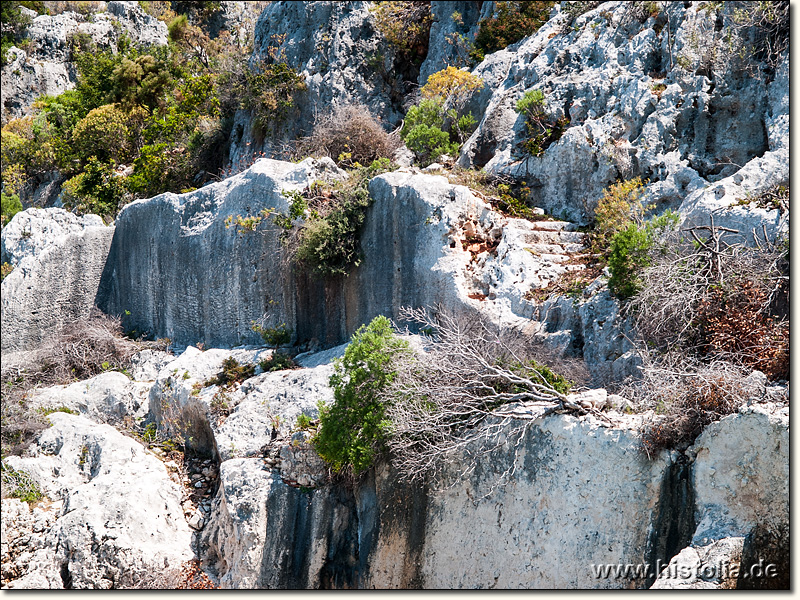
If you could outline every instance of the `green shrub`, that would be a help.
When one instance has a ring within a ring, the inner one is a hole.
[[[608,283],[610,291],[619,299],[626,300],[635,295],[642,287],[641,272],[652,263],[651,255],[659,235],[669,228],[675,227],[680,217],[672,211],[668,211],[654,220],[648,222],[641,226],[631,222],[623,229],[615,233],[612,238],[608,260],[608,264],[611,275]]]
[[[377,453],[383,448],[390,426],[385,414],[386,406],[378,397],[381,390],[394,379],[392,365],[396,354],[409,351],[408,343],[394,336],[389,318],[378,316],[367,326],[361,326],[355,333],[342,358],[334,363],[334,372],[330,379],[330,384],[334,391],[334,401],[331,405],[319,404],[320,422],[319,429],[312,442],[319,455],[330,464],[335,472],[350,471],[357,476],[371,466]]]
[[[2,193],[1,198],[2,213],[1,219],[3,227],[12,219],[14,215],[23,210],[21,202],[18,195]]]
[[[613,237],[619,232],[627,228],[630,223],[641,223],[645,212],[649,207],[644,206],[642,199],[645,191],[645,183],[638,177],[633,179],[613,184],[606,188],[595,209],[594,226],[590,236],[590,248],[593,252],[602,256],[607,256]]]
[[[269,358],[261,360],[259,364],[263,372],[271,372],[295,368],[297,366],[291,357],[287,354],[279,352],[273,352]]]
[[[569,393],[572,387],[572,382],[567,379],[563,376],[553,371],[546,365],[532,359],[523,364],[517,363],[509,368],[511,371],[516,372],[538,383],[544,382],[557,392],[565,395]]]
[[[0,20],[2,23],[1,51],[0,61],[4,67],[8,61],[7,53],[10,48],[20,41],[26,28],[30,23],[30,19],[22,14],[19,7],[25,3],[12,0],[6,0],[1,3],[0,14]]]
[[[260,335],[264,341],[266,345],[275,348],[280,346],[289,344],[291,340],[292,332],[284,322],[276,327],[265,327],[255,322],[251,325],[251,329]]]
[[[112,160],[118,163],[125,163],[131,160],[141,145],[140,139],[144,122],[148,115],[147,111],[137,105],[125,111],[119,105],[107,104],[92,110],[81,120],[76,125],[72,132],[73,150],[82,162],[93,156],[103,162]]]
[[[231,356],[223,360],[221,373],[205,382],[204,386],[214,385],[218,385],[222,387],[228,387],[234,383],[241,382],[253,376],[255,371],[255,366],[250,364],[240,365],[236,359]]]
[[[408,111],[400,133],[403,140],[413,128],[419,125],[425,125],[429,127],[439,126],[443,123],[444,113],[441,103],[433,99],[423,99],[419,104],[411,107]]]
[[[515,108],[517,112],[526,115],[526,128],[529,138],[522,143],[522,148],[529,154],[533,156],[541,156],[550,145],[559,139],[569,124],[569,119],[565,117],[555,120],[546,112],[546,103],[544,93],[540,90],[530,90],[516,103]]]
[[[299,232],[299,240],[295,254],[295,260],[315,274],[323,276],[344,275],[361,263],[360,233],[366,217],[366,210],[372,203],[368,190],[368,183],[374,177],[393,168],[392,163],[387,159],[375,160],[370,166],[355,169],[347,180],[338,183],[329,191],[333,201],[325,214],[320,214],[313,205],[311,215]]]
[[[400,133],[401,137],[409,148],[414,152],[420,164],[426,166],[436,161],[443,155],[457,156],[461,144],[472,131],[477,123],[476,119],[471,113],[460,114],[472,94],[485,84],[482,79],[467,72],[453,67],[447,68],[431,75],[421,92],[423,98],[419,104],[410,108]]]
[[[433,20],[430,9],[430,2],[413,0],[415,1],[379,1],[371,10],[374,17],[376,27],[386,39],[390,43],[396,47],[406,60],[419,64],[427,54],[429,41],[430,28]]]
[[[497,51],[517,42],[534,33],[549,19],[549,14],[555,2],[551,1],[510,1],[497,3],[496,15],[480,21],[478,32],[475,39],[475,48],[474,57],[478,62],[482,61],[485,55]]]
[[[46,416],[57,412],[64,413],[73,415],[77,415],[81,414],[77,411],[65,406],[60,406],[56,407],[40,408],[41,415]]]
[[[95,214],[107,217],[112,217],[124,203],[124,199],[127,192],[125,178],[116,175],[113,162],[103,163],[93,156],[89,159],[84,171],[68,180],[63,185],[62,199],[66,207],[80,214]]]
[[[242,90],[241,107],[252,111],[254,131],[259,135],[265,135],[270,131],[274,132],[284,123],[290,112],[295,106],[297,95],[307,89],[304,77],[297,72],[284,62],[276,62],[271,64],[262,64],[259,68],[258,72],[249,70],[245,72],[245,84]]]
[[[405,143],[416,155],[421,165],[425,166],[429,165],[437,160],[443,155],[448,155],[452,156],[457,154],[459,149],[459,144],[455,142],[451,142],[449,134],[436,126],[429,126],[421,124],[411,129],[405,137]]]
[[[301,413],[297,418],[295,428],[295,430],[300,431],[309,431],[314,430],[316,426],[314,422],[310,417],[306,415]]]
[[[32,503],[37,502],[43,499],[44,495],[41,489],[34,479],[27,473],[21,470],[19,471],[14,469],[4,461],[0,465],[1,465],[3,492],[10,497],[19,499],[25,502]]]

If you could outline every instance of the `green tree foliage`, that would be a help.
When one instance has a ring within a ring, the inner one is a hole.
[[[119,104],[107,104],[92,110],[74,127],[72,134],[73,147],[79,159],[86,159],[93,156],[100,161],[114,161],[118,163],[125,163],[133,159],[141,146],[142,130],[145,120],[149,115],[146,109],[136,106],[124,111]]]
[[[329,381],[334,391],[334,401],[331,405],[320,404],[320,426],[312,442],[319,455],[330,464],[336,472],[351,471],[356,476],[369,468],[383,447],[391,426],[386,417],[386,405],[377,398],[381,390],[393,380],[395,374],[392,367],[396,354],[409,351],[408,343],[393,335],[390,319],[379,315],[367,326],[361,326],[354,335],[342,358],[334,363],[334,372]]]
[[[430,9],[430,1],[383,1],[377,2],[372,10],[376,27],[386,39],[399,50],[406,60],[419,64],[427,55],[431,25],[433,20]]]
[[[5,193],[17,193],[25,204],[27,195],[50,171],[57,170],[68,179],[67,196],[74,210],[110,210],[109,217],[126,201],[167,191],[183,192],[217,177],[225,161],[234,112],[243,103],[254,110],[258,129],[271,130],[288,115],[297,92],[305,88],[304,79],[286,64],[279,52],[270,56],[269,63],[251,71],[242,56],[243,49],[223,34],[213,41],[191,21],[191,15],[209,16],[219,8],[219,3],[183,3],[189,18],[173,27],[173,41],[167,47],[135,48],[123,34],[118,43],[118,52],[98,50],[89,38],[72,36],[70,46],[78,74],[75,88],[59,95],[40,98],[34,106],[35,116],[12,121],[2,130],[2,179]],[[123,163],[134,170],[127,178],[113,175]],[[4,15],[14,8],[3,2]]]
[[[678,215],[668,210],[666,213],[642,225],[630,221],[627,226],[614,234],[611,242],[608,263],[611,274],[608,285],[611,292],[619,299],[626,300],[635,295],[641,288],[642,284],[641,275],[642,271],[652,263],[652,253],[661,234],[678,224]]]
[[[3,227],[11,220],[16,213],[20,212],[23,208],[18,195],[2,193],[1,198],[2,214],[1,219]]]
[[[447,68],[431,75],[421,91],[422,99],[419,104],[410,108],[400,134],[405,143],[415,154],[421,165],[426,166],[436,161],[443,155],[453,156],[458,153],[460,146],[478,122],[471,113],[463,113],[464,107],[472,95],[485,84],[482,79],[468,72],[452,67]]]
[[[113,161],[103,162],[94,156],[90,156],[84,170],[64,183],[62,198],[65,206],[82,214],[87,213],[102,215],[114,215],[125,200],[126,191],[125,178],[117,175]]]
[[[494,16],[481,20],[475,42],[474,58],[481,62],[485,55],[497,51],[517,42],[534,33],[549,19],[550,11],[556,2],[550,1],[509,1],[497,3],[496,12]]]

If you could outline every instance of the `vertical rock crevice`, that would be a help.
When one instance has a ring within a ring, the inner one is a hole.
[[[650,567],[645,588],[649,588],[655,581],[662,569],[684,548],[689,545],[696,527],[694,490],[692,484],[692,463],[686,455],[680,453],[666,469],[660,491],[657,507],[654,513],[653,526],[648,544],[648,563]]]

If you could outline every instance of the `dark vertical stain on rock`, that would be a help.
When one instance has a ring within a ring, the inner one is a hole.
[[[666,566],[673,557],[689,544],[696,527],[694,515],[695,505],[694,492],[691,479],[692,464],[685,455],[681,455],[666,469],[660,492],[659,501],[654,514],[653,529],[648,544],[648,562],[651,566],[645,587],[649,588],[658,576],[657,565]]]

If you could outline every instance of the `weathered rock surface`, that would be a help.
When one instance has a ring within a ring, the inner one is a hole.
[[[284,190],[301,190],[315,180],[340,174],[331,161],[308,159],[298,164],[263,159],[258,161],[246,172],[187,194],[179,195],[169,193],[131,203],[122,210],[116,221],[117,229],[112,243],[99,294],[98,306],[109,314],[132,313],[123,320],[126,327],[170,339],[178,345],[204,343],[208,346],[233,346],[261,341],[250,325],[268,312],[279,323],[291,323],[292,290],[280,259],[280,246],[275,226],[267,218],[266,233],[241,231],[234,225],[226,227],[226,218],[258,216],[265,208],[288,212],[288,200],[280,194]],[[145,257],[142,248],[149,248]]]
[[[264,149],[270,157],[281,155],[281,142],[310,134],[316,113],[329,111],[334,106],[354,103],[366,106],[372,115],[384,121],[387,127],[394,125],[402,119],[401,107],[402,97],[406,92],[401,75],[394,68],[394,50],[375,29],[370,11],[371,3],[359,1],[349,2],[314,1],[310,2],[272,2],[261,14],[255,27],[254,50],[251,63],[255,66],[272,52],[284,56],[287,63],[304,77],[308,87],[294,112],[274,135],[264,143],[252,133],[252,116],[246,111],[239,111],[235,121],[230,152],[231,162],[234,166],[244,164]]]
[[[740,537],[724,538],[702,547],[687,547],[671,560],[650,589],[735,589],[738,577],[734,573],[738,573],[741,561],[744,538]],[[734,572],[733,566],[737,567]]]
[[[533,35],[516,45],[488,56],[473,72],[485,79],[487,86],[472,102],[473,113],[483,117],[478,127],[463,148],[458,163],[514,176],[532,187],[531,199],[549,212],[583,224],[589,221],[603,188],[617,180],[639,176],[649,180],[648,195],[661,207],[679,208],[693,219],[707,221],[709,210],[729,206],[749,189],[756,192],[785,181],[788,167],[785,151],[788,134],[786,115],[787,57],[773,81],[741,74],[733,59],[722,72],[708,73],[701,68],[703,48],[713,37],[715,15],[698,4],[667,3],[657,17],[650,17],[642,24],[631,18],[629,2],[607,2],[569,22],[567,15],[557,13]],[[555,117],[568,116],[571,126],[540,158],[526,157],[515,147],[526,137],[524,117],[514,111],[515,102],[530,88],[544,91],[549,112]],[[779,218],[771,213],[763,217],[772,233]],[[691,65],[688,70],[676,65],[677,57]],[[717,188],[725,188],[724,201],[718,193],[710,198]],[[740,211],[734,210],[730,218],[734,222]],[[751,214],[745,220],[749,226],[754,220]]]
[[[15,269],[2,280],[2,348],[3,352],[32,349],[61,332],[65,325],[88,316],[95,303],[95,299],[114,231],[113,227],[106,227],[101,218],[92,214],[80,217],[58,208],[41,209],[31,208],[16,215],[2,230],[2,263],[9,262]]]
[[[87,380],[67,385],[48,388],[30,398],[32,408],[53,409],[65,407],[77,412],[95,422],[121,423],[126,417],[133,419],[142,419],[147,415],[149,407],[148,397],[151,385],[145,382],[131,381],[127,375],[119,372],[106,372]]]
[[[2,123],[27,114],[35,99],[42,95],[57,95],[73,87],[77,79],[77,71],[72,59],[70,46],[71,38],[77,34],[87,34],[99,48],[116,51],[121,34],[125,33],[134,44],[147,46],[167,44],[167,25],[146,13],[136,2],[114,0],[107,3],[107,11],[94,14],[92,19],[74,12],[66,12],[56,15],[38,15],[28,10],[35,17],[27,29],[26,37],[28,44],[26,51],[15,47],[9,51],[9,60],[2,70]]]
[[[744,536],[757,524],[788,523],[789,507],[788,501],[789,469],[789,407],[768,405],[751,405],[707,427],[690,451],[695,456],[693,473],[697,508],[696,513],[697,529],[692,543],[700,547],[723,537]]]
[[[503,217],[465,187],[449,184],[444,177],[403,170],[377,177],[369,185],[374,202],[361,235],[364,260],[347,278],[320,280],[283,266],[277,230],[270,222],[256,233],[225,227],[225,220],[236,215],[256,215],[263,209],[288,210],[282,190],[299,190],[333,169],[331,161],[307,159],[298,165],[263,159],[237,176],[183,196],[167,194],[128,205],[120,214],[101,289],[99,306],[109,314],[130,313],[125,322],[126,327],[168,338],[179,344],[234,345],[259,341],[249,325],[267,312],[275,323],[287,323],[295,334],[295,343],[332,345],[343,342],[359,326],[382,313],[396,317],[402,306],[439,306],[454,312],[482,312],[495,321],[524,327],[536,306],[524,297],[533,287],[542,287],[569,269],[565,254],[582,248],[582,234],[569,231],[564,222],[530,222]],[[152,248],[143,261],[141,247]]]
[[[41,434],[30,457],[9,457],[4,460],[14,468],[30,473],[49,497],[62,500],[63,504],[54,523],[41,537],[42,541],[30,557],[25,574],[8,586],[16,588],[44,587],[49,588],[104,589],[134,584],[138,578],[154,571],[177,568],[192,556],[190,549],[190,533],[181,508],[181,490],[170,478],[164,465],[137,442],[107,425],[97,425],[81,417],[55,412],[49,418],[54,425]]]
[[[462,67],[467,59],[463,50],[459,53],[459,48],[467,46],[462,41],[472,42],[478,30],[478,23],[480,19],[490,16],[495,2],[476,2],[468,1],[431,1],[431,11],[432,19],[428,52],[425,59],[421,65],[418,84],[424,86],[430,75],[452,65]],[[457,15],[458,19],[453,18]]]

